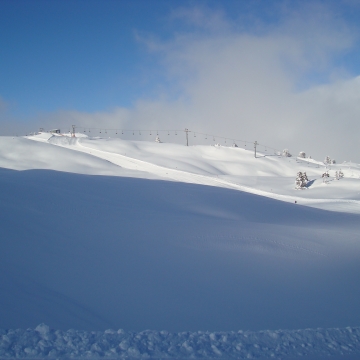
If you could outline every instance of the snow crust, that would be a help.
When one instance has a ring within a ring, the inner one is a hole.
[[[344,355],[352,355],[354,360],[360,354],[360,328],[326,329],[286,330],[253,332],[249,331],[213,332],[183,332],[173,333],[166,331],[155,331],[149,330],[138,332],[128,332],[121,329],[117,331],[110,329],[103,332],[71,330],[65,331],[50,329],[46,324],[40,324],[34,329],[0,330],[0,357],[4,359],[11,358],[100,358],[139,359],[262,359],[266,358],[285,359],[327,358],[331,356],[330,360],[336,355],[342,355],[338,358],[344,359]]]

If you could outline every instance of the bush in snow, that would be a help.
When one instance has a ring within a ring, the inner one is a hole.
[[[161,141],[158,135],[155,140],[155,142],[160,143],[161,143]]]
[[[234,142],[232,146],[233,147],[238,147],[238,145]]]
[[[292,156],[289,151],[288,149],[284,149],[282,152],[282,156],[287,157],[291,157]]]
[[[298,172],[297,175],[295,185],[297,186],[294,188],[299,189],[306,189],[307,184],[309,180],[308,179],[305,171],[303,174],[302,172]]]
[[[301,158],[305,158],[306,156],[305,152],[301,151],[300,150],[298,157]]]

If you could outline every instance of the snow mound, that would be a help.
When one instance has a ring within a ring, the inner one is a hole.
[[[326,356],[347,355],[360,356],[360,328],[356,327],[325,329],[285,330],[252,332],[248,331],[214,332],[183,332],[173,333],[166,331],[157,331],[147,330],[139,332],[127,332],[121,329],[116,331],[110,329],[103,332],[71,330],[65,331],[49,329],[47,325],[42,324],[33,329],[0,330],[2,337],[0,341],[0,355],[1,359],[18,358],[101,358],[135,359],[240,359],[275,358],[300,358],[312,356],[322,358]]]

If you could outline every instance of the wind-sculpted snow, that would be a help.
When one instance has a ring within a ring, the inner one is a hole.
[[[138,332],[128,332],[123,330],[89,331],[70,330],[64,331],[50,329],[46,324],[41,324],[34,329],[0,330],[0,358],[93,358],[126,359],[262,359],[267,358],[284,359],[319,358],[341,356],[352,355],[352,360],[360,355],[360,328],[322,329],[263,331],[256,332],[246,331],[214,332],[205,331],[172,333],[167,331],[155,331],[149,330]]]
[[[120,328],[137,331],[148,329],[179,331],[205,331],[318,328],[357,326],[360,322],[360,268],[359,215],[325,211],[283,202],[233,190],[190,184],[119,177],[93,176],[42,170],[16,171],[1,169],[0,174],[0,216],[1,239],[0,267],[0,323],[2,328],[27,328],[43,322],[60,329],[104,330],[108,328]]]

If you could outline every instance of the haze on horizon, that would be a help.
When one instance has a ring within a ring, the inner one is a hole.
[[[295,154],[301,150],[320,160],[327,155],[339,161],[348,160],[360,162],[358,141],[360,106],[360,58],[359,35],[360,2],[356,0],[328,1],[262,1],[240,2],[231,0],[222,2],[212,1],[107,1],[69,1],[65,2],[36,0],[30,2],[3,0],[0,5],[1,53],[0,92],[0,135],[24,134],[39,128],[68,127],[72,124],[83,127],[149,129],[181,129],[187,127],[195,131],[260,142],[278,148],[288,148]]]

